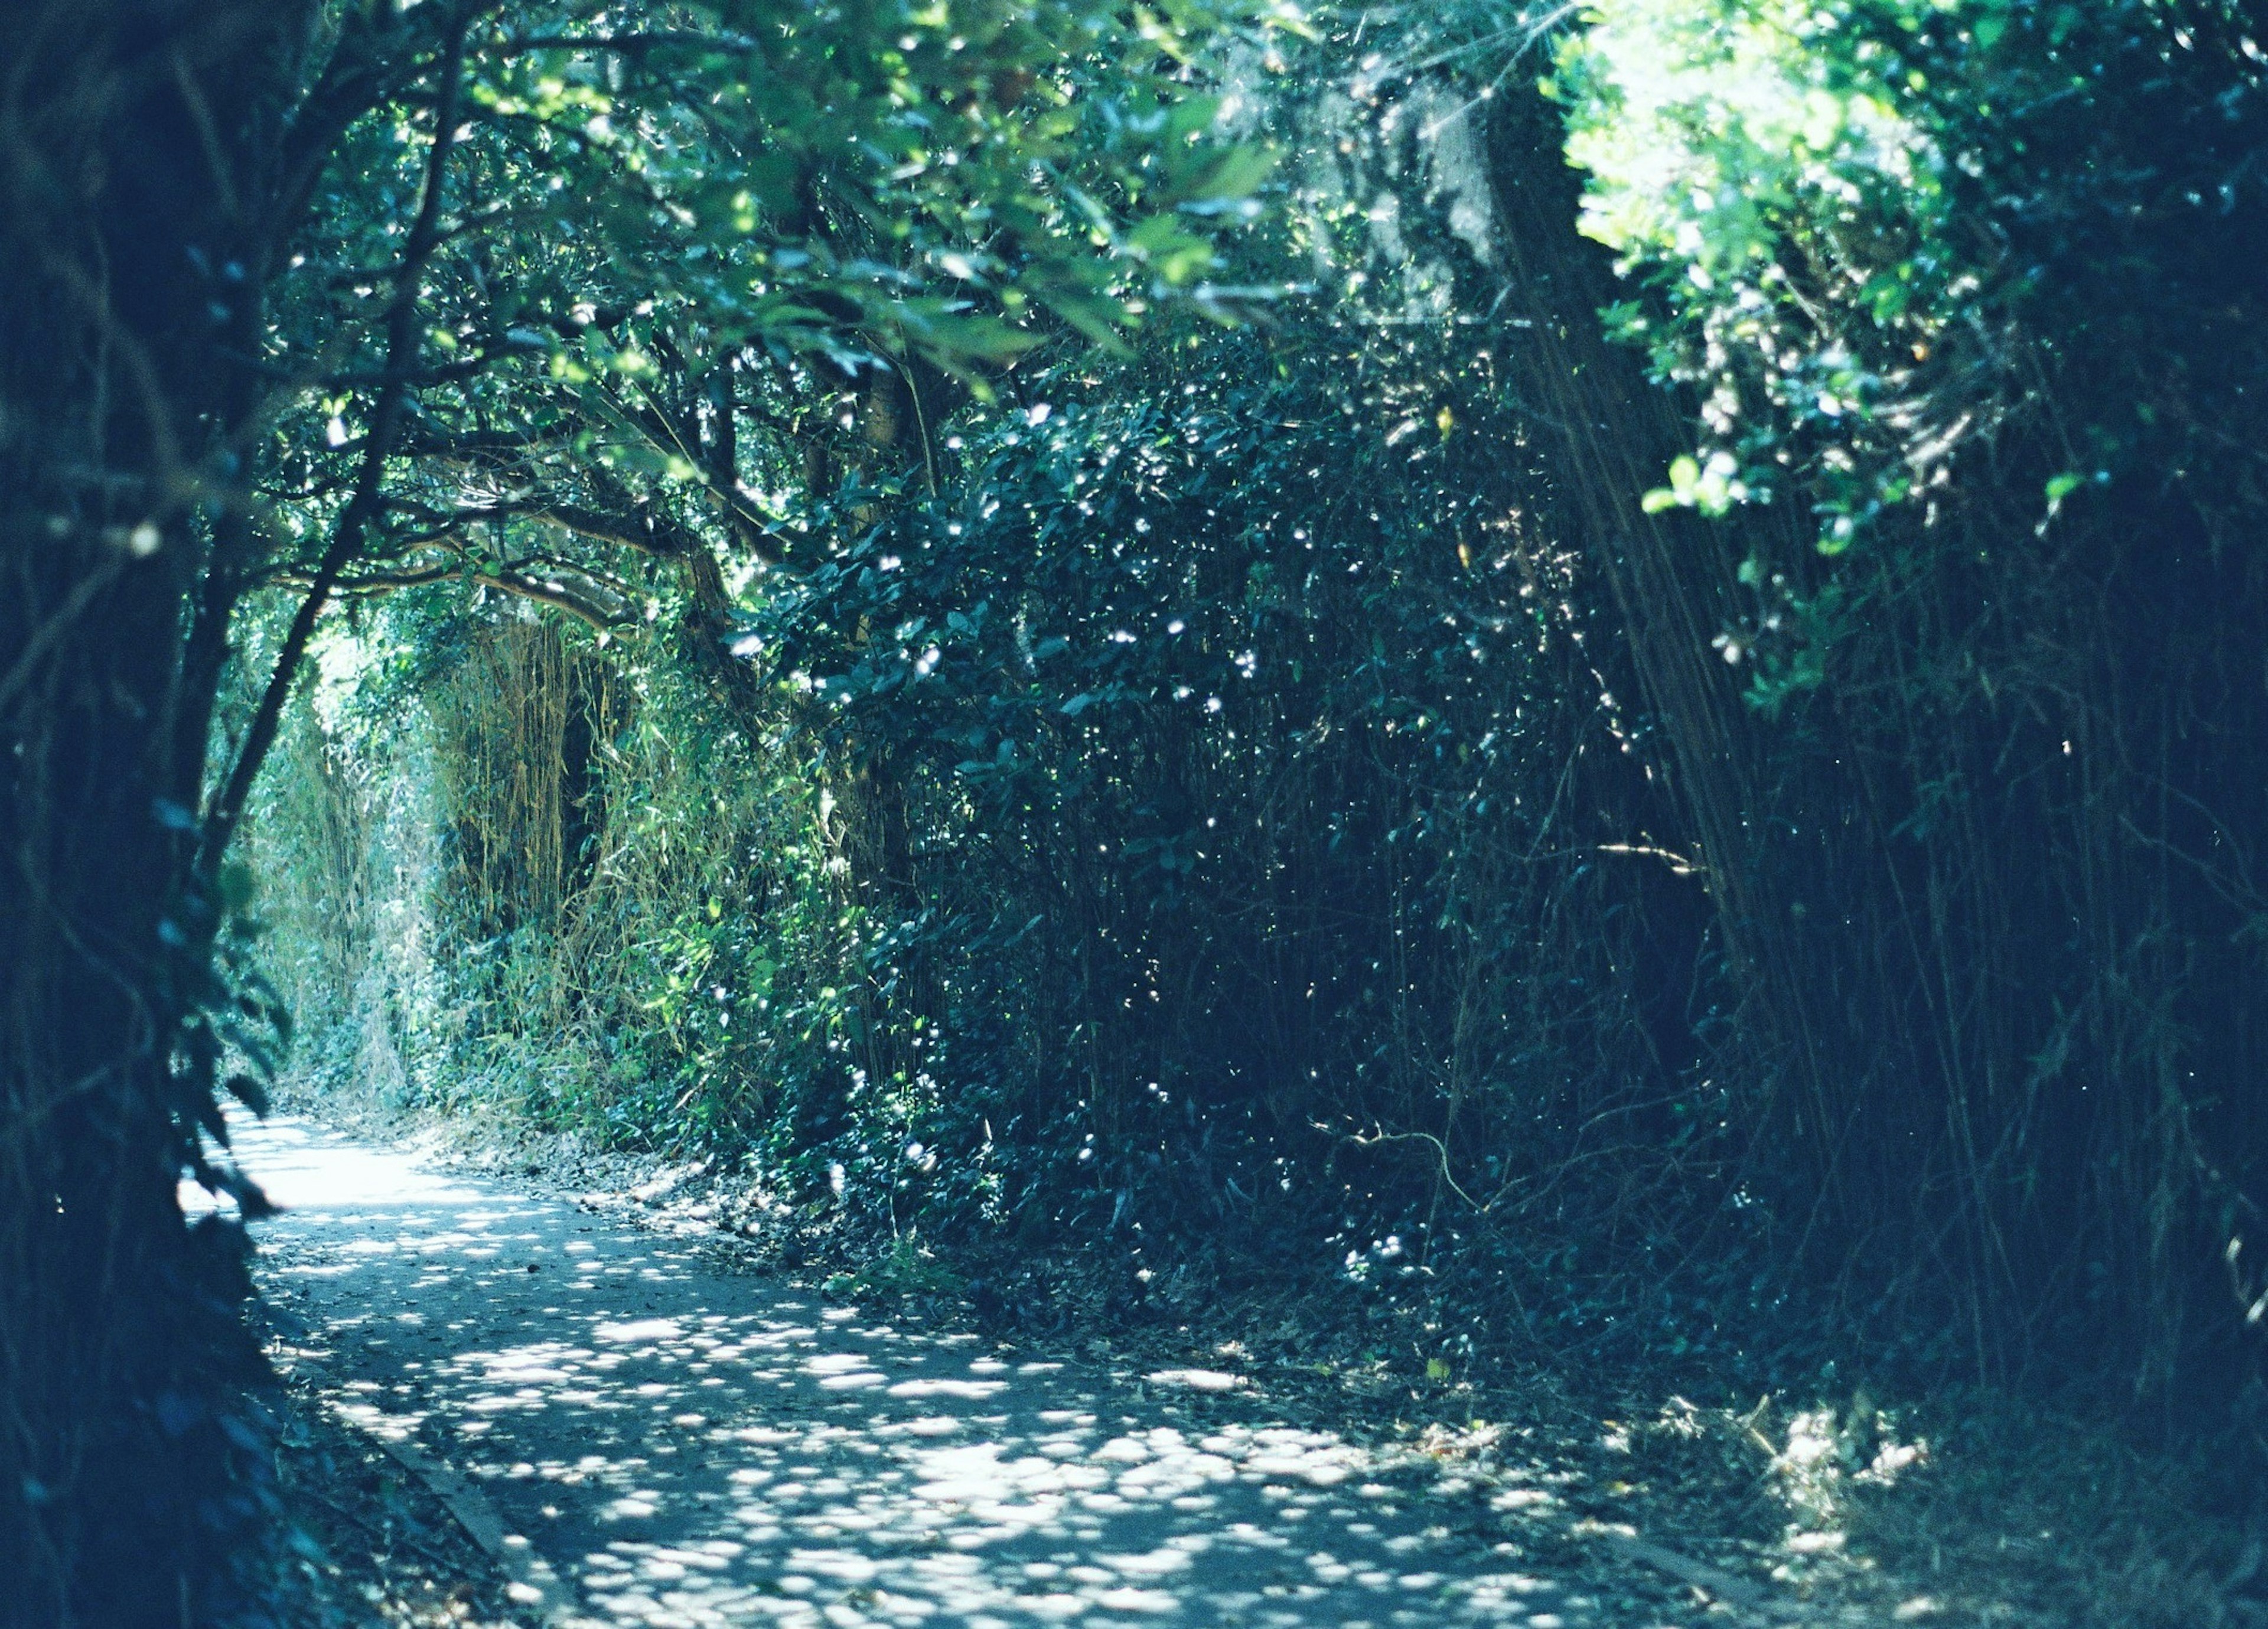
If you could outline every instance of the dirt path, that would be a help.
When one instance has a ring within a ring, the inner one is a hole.
[[[1397,1484],[1366,1450],[1209,1397],[1192,1407],[1205,1375],[1118,1377],[993,1348],[976,1337],[891,1324],[731,1264],[698,1240],[651,1232],[559,1200],[467,1178],[288,1119],[246,1130],[239,1151],[285,1213],[261,1224],[262,1279],[291,1352],[358,1421],[480,1492],[546,1597],[529,1614],[563,1625],[880,1625],[1005,1629],[1039,1625],[1440,1625],[1502,1623],[1545,1629],[1652,1626],[1535,1575],[1472,1521]]]

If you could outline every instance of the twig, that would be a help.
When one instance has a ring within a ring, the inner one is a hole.
[[[312,1500],[391,1547],[398,1546],[410,1550],[446,1573],[461,1571],[461,1562],[447,1557],[409,1535],[378,1522],[315,1490],[303,1487],[298,1490],[299,1496]]]

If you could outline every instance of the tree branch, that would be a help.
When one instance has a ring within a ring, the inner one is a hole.
[[[441,63],[441,105],[418,211],[411,227],[388,318],[386,379],[378,394],[357,482],[283,645],[278,660],[231,772],[206,817],[198,855],[199,868],[210,875],[239,822],[250,788],[279,728],[283,708],[315,624],[334,586],[381,505],[384,461],[398,425],[422,342],[416,320],[423,271],[438,240],[440,210],[455,126],[469,12],[460,9],[448,28]]]
[[[628,605],[628,595],[615,596],[612,586],[593,582],[588,586],[617,599],[615,605],[605,605],[565,582],[532,578],[515,567],[466,569],[462,564],[443,562],[427,566],[387,571],[363,572],[336,579],[331,589],[335,597],[364,597],[436,584],[468,576],[476,585],[563,611],[602,633],[640,623],[640,619]],[[311,577],[289,574],[272,579],[280,586],[311,586]]]

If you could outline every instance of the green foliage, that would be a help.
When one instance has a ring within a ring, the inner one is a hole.
[[[2268,1163],[2244,1084],[2256,1066],[2264,703],[2241,674],[2258,641],[2264,112],[2260,51],[2233,4],[1603,0],[1557,33],[1501,5],[1395,21],[1326,14],[1300,48],[1260,33],[1208,56],[1197,12],[1149,26],[1089,5],[954,11],[967,55],[853,7],[757,41],[729,7],[636,48],[480,46],[460,188],[497,210],[431,268],[431,367],[387,469],[387,505],[344,592],[393,599],[323,650],[324,674],[258,828],[286,963],[327,1070],[437,1107],[512,1111],[628,1145],[728,1158],[895,1253],[844,1293],[946,1286],[937,1245],[1069,1235],[1145,1261],[1227,1240],[1329,1267],[1365,1293],[1456,1281],[1467,1316],[1692,1353],[1804,1307],[1918,1365],[1998,1372],[2116,1330],[2120,1372],[2151,1387],[2235,1338],[2213,1308]],[[283,582],[302,581],[365,444],[358,392],[342,383],[278,424]],[[286,351],[386,297],[335,279],[291,308]],[[422,139],[409,111],[353,136],[407,197]],[[386,254],[387,217],[347,200],[337,222],[366,262]]]
[[[1647,506],[1717,516],[1712,534],[1691,533],[1648,597],[1705,629],[1771,719],[1733,772],[1744,851],[1720,853],[1747,904],[1727,925],[1749,935],[1759,1047],[1786,1049],[1779,1138],[1846,1139],[1797,1161],[1861,1236],[1926,1239],[1949,1216],[1980,1370],[2036,1344],[2117,1345],[2145,1390],[2209,1347],[2268,1172],[2259,1117],[2239,1107],[2259,1054],[2248,998],[2263,971],[2243,925],[2254,919],[2262,707],[2254,689],[2225,681],[2261,627],[2263,258],[2268,255],[2268,73],[2257,7],[2211,0],[2122,0],[2094,5],[1900,0],[1609,0],[1561,49],[1557,85],[1590,185],[1585,227],[1617,250],[1637,286],[1609,318],[1695,406],[1700,440]],[[1690,707],[1671,727],[1717,752],[1725,736]]]
[[[1130,1250],[1190,1223],[1230,1235],[1285,1231],[1320,1270],[1389,1236],[1418,1239],[1440,1271],[1467,1248],[1488,1272],[1524,1258],[1525,1187],[1629,1115],[1657,1120],[1668,1158],[1699,1157],[1702,1095],[1640,1108],[1650,1028],[1613,967],[1645,962],[1651,912],[1690,932],[1678,881],[1654,859],[1609,857],[1646,785],[1587,641],[1595,623],[1540,513],[1550,485],[1501,401],[1503,328],[1464,321],[1454,291],[1482,272],[1472,237],[1424,217],[1425,149],[1330,92],[1270,114],[1291,203],[1234,274],[1256,285],[1324,266],[1334,291],[1282,305],[1264,332],[1157,321],[1116,361],[1067,349],[1018,368],[1009,404],[969,398],[915,445],[911,469],[876,457],[803,499],[784,562],[746,578],[733,608],[734,644],[762,683],[720,699],[668,644],[624,630],[575,644],[630,701],[600,752],[592,862],[545,919],[499,939],[438,866],[397,896],[443,950],[431,1010],[462,1017],[403,1050],[428,1060],[413,1095],[429,1102],[505,1106],[630,1143],[750,1158],[805,1202],[875,1227],[966,1237],[1059,1228],[1116,1235]],[[370,713],[477,706],[513,717],[525,765],[552,764],[516,685],[475,681],[471,651],[520,639],[514,619],[433,587],[393,601],[372,644],[410,638],[435,652]],[[442,797],[436,829],[461,829],[475,790],[460,746],[411,772]],[[1614,1201],[1612,1182],[1550,1184],[1556,1231]],[[305,867],[308,836],[276,825],[271,866]],[[1381,198],[1407,202],[1405,233],[1381,240]],[[1380,1269],[1394,1283],[1416,1272],[1416,1249]],[[664,582],[659,630],[685,602]]]
[[[799,436],[836,416],[829,397],[881,374],[919,385],[939,371],[982,396],[990,372],[1064,328],[1107,341],[1164,302],[1225,299],[1207,284],[1214,225],[1245,210],[1265,158],[1216,139],[1221,108],[1183,68],[1228,11],[1185,3],[1126,18],[1090,0],[1002,1],[951,7],[895,1],[815,10],[740,3],[610,12],[603,27],[512,11],[475,31],[464,69],[468,114],[442,186],[453,231],[424,274],[411,428],[387,453],[395,476],[361,579],[378,587],[453,577],[534,592],[600,622],[636,615],[641,597],[610,555],[654,524],[632,505],[710,507],[765,547]],[[359,391],[386,369],[378,321],[397,294],[386,266],[431,151],[416,107],[377,107],[348,129],[339,168],[357,181],[323,197],[280,298],[269,365],[327,382],[291,405],[277,424],[278,520],[312,551],[351,483],[379,398]],[[765,395],[771,456],[745,475],[713,456],[714,415],[754,393]],[[608,525],[576,527],[567,504],[608,512]],[[692,391],[701,423],[669,402],[670,388]]]
[[[1828,6],[1721,0],[1613,0],[1560,50],[1558,92],[1570,107],[1569,156],[1592,172],[1584,229],[1617,250],[1645,292],[1608,313],[1623,335],[1647,348],[1660,377],[1696,392],[1705,440],[1649,501],[1718,514],[1747,502],[1800,505],[1814,520],[1817,551],[1834,557],[1904,515],[1881,547],[1904,549],[1987,446],[2046,440],[1997,476],[2043,526],[2082,492],[2211,461],[2225,415],[2249,413],[2245,389],[2264,359],[2246,290],[2258,248],[2257,158],[2268,131],[2268,70],[2249,9],[2220,0],[2124,0],[2113,4],[2014,5],[1996,0],[1842,0]],[[1865,603],[1830,604],[1802,561],[1753,557],[1745,572],[1764,604],[1746,643],[1761,652],[1760,697],[1820,677],[1819,660],[1792,652],[1829,642]]]

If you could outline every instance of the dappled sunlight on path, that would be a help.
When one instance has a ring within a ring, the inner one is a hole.
[[[1518,1571],[1510,1555],[1382,1478],[1368,1454],[1329,1435],[1269,1423],[1257,1403],[1245,1423],[1198,1423],[1173,1398],[1192,1377],[1130,1379],[993,1350],[977,1338],[883,1322],[717,1259],[703,1240],[658,1234],[280,1120],[241,1135],[240,1154],[285,1213],[261,1225],[263,1281],[300,1356],[366,1427],[407,1438],[474,1480],[575,1599],[560,1621],[578,1625],[925,1625],[994,1629],[1041,1625],[1522,1625],[1542,1629],[1602,1622],[1590,1602]]]

